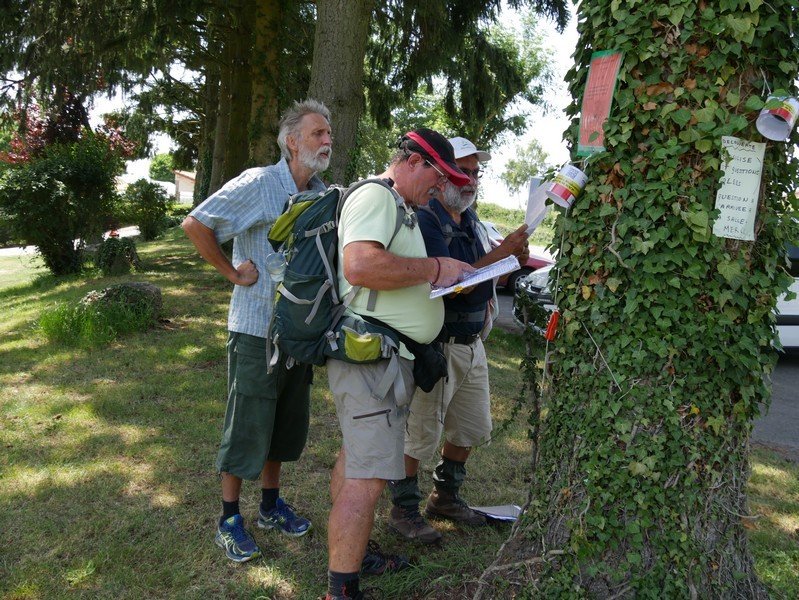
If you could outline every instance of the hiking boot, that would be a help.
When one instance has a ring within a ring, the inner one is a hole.
[[[245,562],[257,558],[261,556],[261,552],[250,533],[243,527],[243,518],[239,513],[228,518],[219,525],[215,538],[215,544],[224,549],[228,558],[233,561],[238,562]]]
[[[481,526],[487,523],[485,516],[472,510],[458,495],[440,491],[436,489],[429,496],[426,504],[425,515],[429,517],[443,518],[455,521],[464,524],[472,526]]]
[[[393,573],[401,571],[409,567],[410,563],[407,557],[401,555],[387,554],[383,553],[376,542],[369,540],[365,555],[362,561],[361,570],[361,574],[378,575],[386,573]]]
[[[395,505],[391,510],[388,523],[388,527],[404,538],[413,541],[415,540],[427,544],[432,544],[440,541],[442,537],[441,533],[429,525],[417,508],[419,507],[407,508],[400,507]]]

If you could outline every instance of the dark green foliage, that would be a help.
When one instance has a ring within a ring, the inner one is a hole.
[[[49,341],[69,346],[92,347],[108,343],[122,335],[146,330],[153,325],[158,315],[151,296],[127,286],[115,286],[103,290],[90,292],[78,303],[63,303],[43,312],[39,320],[39,328]]]
[[[718,238],[711,234],[721,163],[721,135],[763,142],[754,125],[766,87],[795,95],[799,55],[795,1],[638,2],[633,10],[623,1],[581,3],[576,67],[567,75],[576,101],[569,111],[577,115],[592,50],[618,49],[625,52],[612,113],[606,125],[605,153],[595,155],[586,167],[589,181],[584,194],[558,222],[565,239],[559,255],[561,326],[548,367],[553,380],[540,412],[541,435],[528,517],[519,531],[530,555],[546,559],[531,586],[540,597],[757,598],[766,596],[754,573],[741,517],[749,514],[744,489],[748,472],[748,441],[753,419],[769,399],[768,376],[775,363],[773,305],[790,280],[785,271],[784,246],[798,235],[789,215],[796,210],[797,161],[787,143],[768,143],[754,243]],[[577,138],[576,118],[569,137]]]
[[[94,260],[96,266],[102,271],[105,276],[126,274],[130,272],[132,268],[138,267],[140,263],[136,248],[135,242],[130,238],[109,237],[100,244],[97,250]]]
[[[145,179],[141,179],[128,186],[123,196],[124,206],[123,212],[130,221],[138,226],[141,235],[144,240],[151,240],[155,238],[167,227],[168,223],[166,219],[172,200],[160,186]]]
[[[174,166],[173,158],[171,154],[166,153],[164,154],[158,154],[154,156],[151,162],[149,170],[149,177],[155,180],[174,183],[175,177],[173,172]]]
[[[123,168],[122,158],[110,147],[107,138],[85,131],[81,138],[71,144],[57,144],[46,147],[34,158],[8,167],[0,175],[0,207],[7,217],[15,236],[26,244],[37,246],[48,268],[55,276],[78,272],[83,262],[83,245],[86,240],[98,237],[110,220],[117,197],[114,186],[114,178]]]

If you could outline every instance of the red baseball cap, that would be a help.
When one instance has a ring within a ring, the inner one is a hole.
[[[418,152],[425,158],[434,162],[442,169],[450,182],[459,187],[470,183],[470,178],[459,169],[455,161],[454,151],[453,147],[445,137],[436,131],[426,128],[418,128],[406,133],[400,140],[400,147],[412,152]]]

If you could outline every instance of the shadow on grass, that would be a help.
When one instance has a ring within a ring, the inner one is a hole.
[[[0,474],[0,503],[14,508],[0,512],[0,529],[14,546],[0,545],[0,597],[249,598],[312,599],[323,593],[326,585],[326,527],[329,505],[328,483],[341,441],[324,368],[315,370],[309,440],[301,460],[283,467],[281,494],[314,522],[312,533],[296,540],[271,531],[253,530],[265,558],[248,565],[231,564],[212,542],[220,507],[219,481],[214,467],[226,397],[225,326],[230,286],[198,260],[184,239],[165,239],[141,251],[146,271],[124,279],[149,280],[164,289],[164,314],[172,323],[89,351],[46,344],[32,329],[39,309],[50,302],[79,300],[89,289],[103,288],[121,278],[57,281],[45,277],[0,297],[15,321],[4,331],[0,369]],[[387,598],[406,597],[456,598],[464,581],[478,577],[507,535],[508,528],[461,529],[445,522],[435,523],[447,536],[442,546],[418,547],[399,541],[385,526],[390,504],[385,494],[379,505],[373,537],[388,551],[410,554],[418,566],[411,571],[364,582]],[[475,504],[523,503],[528,459],[523,429],[473,451],[464,495]],[[259,484],[246,482],[241,496],[242,515],[252,525],[260,498]],[[420,481],[424,495],[431,489],[435,459],[423,461]],[[510,382],[518,370],[498,363],[491,375]],[[512,338],[502,352],[512,353]]]

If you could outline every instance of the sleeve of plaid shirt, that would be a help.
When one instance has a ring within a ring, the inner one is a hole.
[[[288,193],[278,181],[267,173],[252,168],[230,181],[191,212],[192,216],[206,226],[214,230],[217,240],[222,243],[242,234],[256,225],[272,222],[281,212]]]

